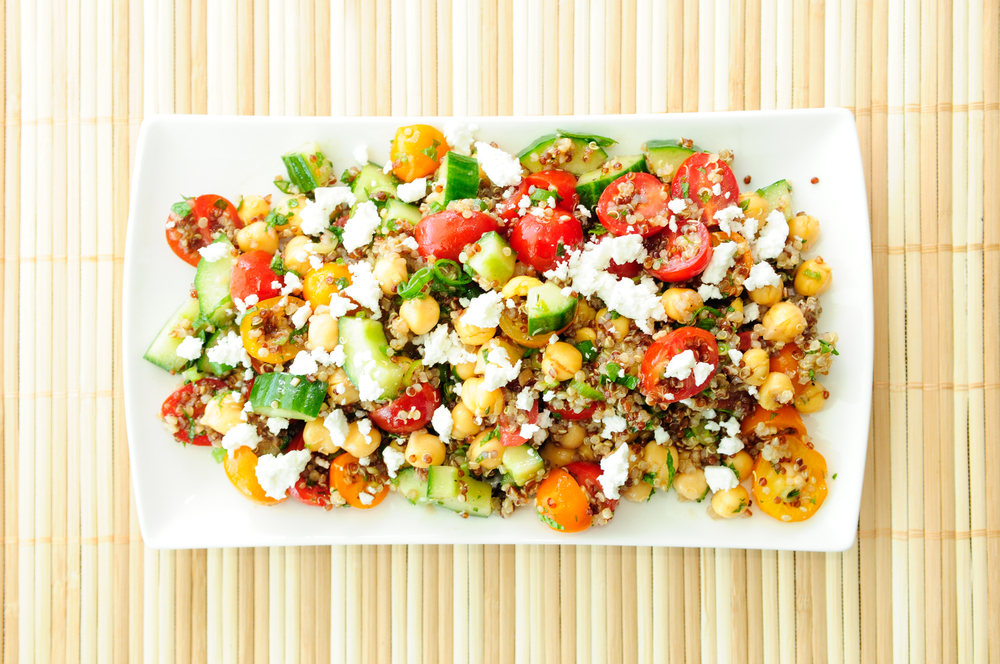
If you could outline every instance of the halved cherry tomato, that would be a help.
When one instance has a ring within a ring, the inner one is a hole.
[[[228,390],[226,384],[219,380],[211,378],[205,378],[181,387],[171,394],[163,403],[161,409],[161,417],[177,417],[179,429],[173,434],[178,442],[200,446],[208,446],[212,444],[208,436],[205,432],[205,427],[199,422],[205,411],[206,405],[202,400],[203,396],[207,395],[211,397],[221,391]]]
[[[557,263],[568,259],[569,251],[583,244],[584,236],[581,224],[573,215],[563,211],[554,211],[551,217],[530,213],[525,215],[516,221],[510,236],[510,243],[520,261],[541,272],[552,269]]]
[[[655,176],[647,173],[627,173],[614,181],[603,192],[599,200],[597,208],[598,216],[603,226],[614,235],[638,234],[644,237],[650,237],[662,231],[668,224],[670,214],[667,204],[670,198],[667,186]]]
[[[635,261],[622,264],[617,263],[613,258],[606,271],[620,278],[626,278],[631,279],[637,276],[642,272],[643,266],[641,262]],[[609,234],[605,234],[602,238],[602,242],[613,236]]]
[[[685,160],[678,170],[672,182],[671,193],[674,198],[691,199],[702,211],[701,221],[707,225],[716,226],[715,213],[725,208],[738,204],[739,190],[735,176],[729,166],[715,154],[707,153],[696,153]]]
[[[433,256],[439,259],[457,260],[464,246],[478,241],[485,233],[499,229],[499,223],[492,217],[483,213],[474,211],[463,212],[453,211],[442,211],[423,218],[418,224],[414,232],[415,239],[418,244],[419,252],[423,257]]]
[[[250,449],[246,447],[239,447],[233,453],[232,459],[227,454],[223,462],[225,473],[235,487],[246,497],[257,504],[266,505],[273,505],[287,500],[287,496],[280,499],[275,499],[268,496],[260,485],[256,477],[257,455]]]
[[[275,283],[281,284],[282,280],[270,267],[272,256],[265,251],[255,250],[240,255],[237,259],[230,276],[230,293],[232,298],[244,301],[251,295],[256,295],[259,301],[279,296],[281,292],[281,287],[274,287]]]
[[[757,503],[763,512],[783,522],[795,522],[810,519],[819,509],[825,500],[828,490],[825,478],[827,467],[825,457],[796,436],[788,435],[783,437],[788,449],[777,463],[763,459],[763,455],[758,456],[754,467],[752,489]]]
[[[390,433],[409,433],[425,427],[431,421],[434,411],[442,404],[439,390],[428,383],[421,383],[407,387],[402,396],[370,413],[371,418],[379,428]]]
[[[388,486],[383,482],[384,478],[372,469],[361,466],[358,459],[352,455],[345,452],[337,457],[330,466],[330,483],[350,506],[362,509],[369,509],[375,507],[382,502],[388,493]],[[363,493],[371,498],[362,502],[360,497]]]
[[[450,149],[442,133],[433,126],[417,124],[399,128],[395,134],[390,156],[393,167],[393,172],[401,181],[408,182],[432,174],[438,167],[442,158]]]
[[[314,309],[321,305],[329,305],[333,295],[339,293],[351,284],[351,274],[347,264],[327,263],[318,269],[309,271],[303,281],[303,293],[305,298]]]
[[[579,201],[576,191],[576,177],[567,171],[559,170],[546,170],[526,176],[511,196],[498,207],[501,218],[510,221],[519,215],[520,211],[535,206],[531,203],[525,208],[521,207],[520,202],[523,197],[530,196],[531,186],[537,189],[550,190],[554,187],[560,199],[556,201],[554,208],[570,212],[574,211]]]
[[[799,366],[799,359],[796,359],[796,355],[802,356],[802,352],[796,344],[792,343],[786,343],[778,353],[770,356],[769,367],[769,371],[783,373],[789,376],[793,376],[798,372]]]
[[[512,313],[509,309],[505,309],[501,315],[499,323],[501,329],[505,335],[516,343],[527,348],[541,348],[548,344],[553,333],[548,333],[533,335],[528,335],[527,314],[519,309],[516,313]],[[555,331],[557,335],[572,325],[572,321],[561,330]]]
[[[586,531],[592,524],[592,514],[588,498],[582,487],[565,469],[553,469],[540,484],[536,496],[537,511],[542,522],[554,530],[570,533]]]
[[[739,296],[743,290],[742,283],[749,277],[750,271],[754,263],[750,245],[742,235],[738,233],[731,234],[718,231],[711,233],[711,244],[713,248],[718,246],[724,242],[735,242],[737,246],[733,267],[729,268],[725,277],[719,282],[718,287],[721,293],[728,296]]]
[[[710,235],[706,227],[701,222],[677,220],[677,232],[669,229],[646,242],[648,256],[644,264],[649,274],[665,282],[678,282],[690,279],[704,271],[710,262],[713,253]]]
[[[331,492],[329,482],[329,474],[323,467],[316,463],[317,456],[314,455],[301,473],[299,478],[290,490],[288,495],[305,504],[322,507],[327,510],[331,510],[333,506],[331,500]],[[286,451],[291,451],[304,449],[304,442],[301,432],[290,442]]]
[[[707,331],[694,327],[684,327],[673,330],[654,342],[645,353],[641,367],[641,391],[653,405],[661,405],[676,402],[693,396],[702,390],[708,384],[718,367],[718,347],[716,339]],[[696,362],[711,364],[713,369],[703,381],[697,382],[694,370],[685,379],[664,378],[663,374],[671,359],[687,350],[692,350]]]
[[[500,432],[500,439],[503,446],[508,446],[512,447],[521,445],[529,441],[528,439],[521,436],[519,432],[521,428],[512,426],[510,421],[506,414],[506,409],[502,409],[498,418],[498,425]],[[528,412],[528,424],[537,424],[539,412],[537,399],[532,403],[532,407]]]
[[[604,490],[599,481],[603,471],[598,463],[589,461],[575,461],[565,466],[566,471],[570,472],[587,494],[591,503],[595,508],[593,512],[597,513],[608,507],[614,512],[620,500],[610,500],[606,498],[602,500],[597,499],[597,493],[604,494]]]
[[[279,364],[293,359],[298,352],[305,349],[305,334],[291,335],[297,331],[289,313],[289,305],[304,306],[305,302],[297,297],[271,297],[248,309],[241,323],[241,335],[244,346],[251,357],[268,364]]]
[[[196,266],[201,259],[198,250],[212,243],[219,232],[242,228],[243,224],[235,207],[225,198],[210,194],[186,199],[174,205],[168,218],[166,229],[167,242],[176,255],[192,266]],[[206,222],[203,227],[200,223],[203,218]]]
[[[562,419],[570,421],[579,421],[592,419],[596,411],[597,405],[593,404],[578,412],[575,411],[571,408],[558,409],[549,407],[550,412],[561,417]]]
[[[772,411],[764,408],[758,404],[754,413],[741,421],[741,434],[745,436],[754,435],[757,425],[762,423],[776,430],[776,435],[795,432],[798,436],[804,437],[807,433],[806,428],[800,415],[794,407],[786,405]]]

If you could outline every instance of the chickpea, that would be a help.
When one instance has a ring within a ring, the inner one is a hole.
[[[303,275],[311,269],[311,265],[308,259],[309,255],[314,248],[314,245],[308,236],[297,236],[289,240],[283,251],[282,257],[285,267],[289,270],[294,271],[301,275]]]
[[[232,393],[227,393],[220,399],[213,398],[206,404],[205,411],[200,420],[201,424],[216,431],[221,434],[225,434],[242,422],[241,416],[244,403],[241,399],[234,398]]]
[[[398,253],[389,253],[376,261],[373,270],[373,274],[378,281],[383,292],[387,295],[391,295],[395,294],[397,286],[407,279],[407,265],[405,260]]]
[[[596,310],[585,301],[580,299],[577,306],[577,311],[575,319],[577,323],[584,324],[593,321],[596,315]]]
[[[337,240],[333,234],[328,231],[323,231],[318,240],[314,242],[316,253],[323,255],[328,255],[333,253],[339,245],[339,240]]]
[[[501,389],[487,390],[482,386],[483,378],[475,376],[464,381],[461,395],[462,401],[468,409],[478,417],[486,417],[498,414],[503,405],[503,395]]]
[[[314,313],[309,319],[309,327],[307,335],[307,346],[311,349],[321,348],[330,353],[339,343],[339,338],[338,321],[327,313]]]
[[[499,435],[494,433],[496,429],[491,429],[479,433],[473,440],[469,447],[467,454],[470,462],[476,462],[482,469],[491,470],[497,468],[501,464],[504,450],[504,446],[501,444]]]
[[[345,451],[360,459],[369,456],[377,450],[381,442],[381,432],[367,419],[351,422],[343,447]]]
[[[752,472],[753,466],[753,460],[745,450],[743,450],[728,458],[727,465],[732,465],[736,470],[739,476],[739,481],[742,482],[749,478]]]
[[[338,445],[334,444],[330,432],[325,425],[325,417],[320,417],[316,419],[306,423],[302,434],[305,447],[313,451],[329,455],[335,454],[340,449]]]
[[[731,303],[733,310],[738,312],[742,314],[744,310],[744,306],[741,298],[737,297]]]
[[[654,441],[651,441],[645,445],[643,458],[647,465],[648,471],[656,475],[656,485],[667,490],[670,485],[670,469],[678,468],[679,456],[676,447],[672,445],[663,445]]]
[[[691,472],[677,474],[674,479],[673,486],[677,491],[679,498],[689,501],[699,501],[704,498],[708,491],[708,486],[705,476],[704,470],[698,469]]]
[[[751,385],[759,386],[763,384],[770,370],[769,367],[770,360],[767,352],[761,348],[752,348],[743,354],[741,361],[741,365],[747,369],[750,374],[742,379],[746,382]],[[741,377],[743,373],[741,370]]]
[[[671,287],[661,297],[661,301],[668,316],[674,320],[683,323],[690,321],[696,311],[704,305],[703,299],[696,291],[686,288],[679,288]]]
[[[757,219],[762,225],[770,211],[768,203],[760,196],[755,192],[751,191],[740,193],[739,200],[740,203],[748,203],[744,212],[745,217]]]
[[[481,431],[481,427],[476,421],[474,413],[470,410],[460,401],[452,410],[451,414],[453,422],[452,437],[458,440],[462,440]]]
[[[621,496],[630,501],[639,503],[648,501],[651,496],[653,488],[650,484],[644,481],[639,481],[634,484],[620,490]]]
[[[287,223],[275,227],[278,232],[286,231],[297,236],[301,235],[301,219],[299,213],[308,203],[308,198],[303,194],[286,199],[277,204],[275,208],[275,212],[287,216]]]
[[[446,447],[439,437],[429,433],[424,430],[419,430],[410,434],[405,453],[406,460],[412,467],[423,468],[441,465],[444,461],[446,453]]]
[[[816,380],[807,385],[795,398],[794,403],[795,408],[801,413],[814,413],[823,410],[828,394],[824,386]]]
[[[789,220],[789,233],[793,238],[797,238],[801,244],[800,251],[806,252],[815,243],[819,236],[820,232],[820,223],[816,218],[804,213],[800,213]]]
[[[279,241],[277,233],[272,227],[268,227],[263,221],[257,221],[245,226],[237,232],[237,243],[241,252],[249,252],[255,250],[260,250],[272,255],[276,253],[279,247]]]
[[[348,405],[356,403],[360,401],[360,394],[358,390],[350,381],[345,371],[341,368],[337,368],[328,378],[328,394],[333,404],[338,405]]]
[[[596,341],[596,331],[591,328],[587,327],[585,328],[580,328],[575,334],[574,339],[576,343],[581,343],[588,341],[595,345]]]
[[[512,298],[516,296],[525,297],[530,288],[543,285],[541,281],[533,277],[525,276],[516,276],[509,280],[504,286],[501,292],[504,298]]]
[[[550,463],[553,467],[562,467],[574,461],[576,456],[576,450],[564,448],[556,444],[552,441],[547,441],[541,448],[539,452],[542,458]]]
[[[542,370],[547,377],[560,381],[568,380],[581,370],[583,360],[581,352],[571,345],[564,342],[558,342],[547,345],[543,353]]]
[[[759,389],[757,397],[758,403],[764,408],[768,410],[775,410],[781,406],[792,402],[794,395],[794,389],[791,380],[786,374],[777,372],[771,372]]]
[[[562,448],[575,450],[579,448],[583,443],[586,436],[586,431],[584,427],[577,423],[571,423],[566,432],[561,434],[556,434],[552,437]]]
[[[493,358],[492,363],[497,364],[502,353],[493,354],[493,351],[501,347],[506,354],[507,362],[513,365],[521,358],[522,353],[516,346],[505,340],[495,337],[485,343],[478,352],[474,368],[474,373],[480,375],[485,373],[488,358]]]
[[[433,297],[427,296],[420,298],[415,298],[404,300],[399,309],[399,315],[407,324],[411,332],[418,335],[427,333],[437,325],[440,317],[440,307],[438,303]]]
[[[765,329],[762,337],[766,340],[771,341],[790,342],[803,332],[807,326],[804,315],[798,306],[784,300],[773,306],[763,315],[762,322]]]
[[[820,295],[828,290],[832,282],[832,268],[821,257],[803,262],[796,271],[794,281],[795,290],[800,294],[807,297]]]
[[[455,375],[463,381],[475,375],[476,375],[476,368],[477,364],[474,362],[468,362],[455,365],[453,365]]]
[[[611,325],[611,334],[619,339],[623,338],[629,332],[629,319],[623,316],[619,316],[616,318],[612,318],[608,308],[603,308],[597,312],[596,319],[602,323],[610,321]]]
[[[496,335],[496,328],[483,328],[467,324],[460,318],[454,319],[454,325],[456,332],[463,343],[472,346],[481,346]]]
[[[711,504],[714,511],[719,517],[726,518],[732,518],[744,514],[749,506],[749,495],[746,489],[741,485],[729,490],[716,492],[712,498]]]
[[[238,216],[245,228],[255,222],[264,220],[268,214],[270,209],[270,204],[267,199],[259,196],[252,195],[243,198],[238,209]]]
[[[749,296],[752,301],[762,306],[773,306],[781,301],[782,289],[775,286],[768,285],[754,290],[748,291]]]

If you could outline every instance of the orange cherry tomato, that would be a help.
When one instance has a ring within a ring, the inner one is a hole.
[[[797,378],[799,366],[799,360],[795,356],[801,357],[802,353],[797,345],[789,343],[784,346],[778,354],[770,356],[769,368],[770,372],[778,372],[783,373],[790,377],[795,395],[798,396],[809,384],[800,384]]]
[[[741,435],[750,436],[760,422],[776,429],[776,435],[793,432],[799,436],[805,436],[807,432],[801,416],[793,406],[784,405],[773,411],[764,408],[758,404],[755,411],[752,415],[741,422]]]
[[[388,486],[382,482],[380,478],[370,479],[362,471],[357,457],[345,452],[337,457],[330,466],[330,483],[350,506],[361,509],[369,509],[375,507],[382,502],[388,493]],[[361,497],[363,492],[372,499],[367,502],[362,502]]]
[[[544,523],[554,530],[570,533],[584,531],[592,525],[592,518],[588,498],[578,482],[565,470],[555,469],[540,483],[536,496],[536,504],[539,517]]]
[[[773,463],[759,456],[754,467],[752,488],[757,503],[763,512],[783,522],[803,521],[812,517],[822,505],[828,493],[826,480],[827,465],[824,457],[795,436],[788,435],[783,437],[788,449],[780,461]]]
[[[450,149],[442,133],[433,126],[418,124],[401,127],[396,132],[390,155],[393,167],[393,172],[401,181],[408,182],[432,174],[438,167],[442,158]]]
[[[314,309],[321,305],[329,305],[333,295],[339,293],[351,284],[351,274],[346,264],[328,263],[318,269],[308,272],[303,281],[303,291],[305,298]]]
[[[234,486],[248,499],[258,504],[265,505],[272,505],[285,501],[287,497],[276,499],[268,497],[256,478],[257,455],[247,447],[239,447],[233,454],[232,459],[227,455],[223,462],[225,473]]]
[[[520,310],[512,316],[505,310],[501,315],[499,323],[501,329],[505,335],[516,343],[527,348],[541,348],[547,345],[553,333],[552,332],[534,335],[528,335],[527,315]],[[569,324],[560,330],[554,333],[559,334],[572,325],[572,319]]]
[[[272,364],[283,363],[293,359],[299,351],[305,349],[305,334],[291,335],[296,329],[288,312],[289,304],[304,306],[305,302],[299,298],[287,297],[287,302],[279,305],[286,297],[275,297],[263,301],[247,311],[241,323],[241,335],[243,344],[249,355],[262,362]]]

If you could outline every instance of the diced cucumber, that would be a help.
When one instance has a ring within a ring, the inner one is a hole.
[[[225,244],[230,251],[230,257],[225,257],[213,262],[203,259],[199,261],[194,281],[194,285],[198,295],[201,315],[215,326],[223,326],[235,317],[235,308],[230,293],[230,279],[235,260],[231,255],[234,247],[225,235],[221,235],[214,244]]]
[[[304,193],[320,187],[326,186],[332,178],[334,174],[332,161],[328,160],[315,142],[308,142],[299,148],[282,156],[282,160],[286,167],[291,183]]]
[[[528,331],[529,335],[537,335],[560,331],[570,324],[575,314],[577,306],[577,298],[563,295],[560,288],[551,283],[546,283],[540,286],[533,287],[528,290],[527,305]]]
[[[458,154],[454,152],[448,152],[442,159],[438,172],[437,182],[443,186],[441,203],[446,205],[449,201],[474,198],[478,195],[480,179],[478,162],[475,158]]]
[[[196,366],[191,366],[180,373],[185,382],[195,382],[205,377],[205,373],[200,371]]]
[[[204,347],[204,351],[198,362],[198,370],[203,373],[211,373],[217,376],[220,376],[233,370],[235,367],[212,362],[208,359],[208,355],[207,351],[214,346],[231,331],[239,332],[235,327],[226,327],[218,329],[208,337]]]
[[[565,170],[578,176],[601,166],[608,156],[606,151],[595,143],[579,139],[551,134],[539,138],[517,155],[522,165],[531,172],[554,168]]]
[[[791,194],[791,185],[785,180],[780,180],[770,185],[757,190],[757,193],[767,202],[771,210],[781,210],[786,218],[786,220],[790,220],[793,216]]]
[[[172,373],[179,371],[187,364],[188,360],[178,356],[176,351],[184,337],[174,337],[169,334],[185,320],[192,325],[199,315],[199,304],[197,298],[188,298],[166,323],[155,338],[144,355],[144,359]]]
[[[527,444],[505,448],[502,460],[503,465],[507,470],[506,479],[517,486],[523,486],[532,480],[537,478],[539,472],[543,471],[545,467],[544,461],[535,449]]]
[[[602,392],[586,383],[579,381],[574,381],[569,384],[576,392],[585,398],[592,400],[598,400],[602,401],[607,400]]]
[[[409,369],[408,365],[397,362],[387,354],[388,343],[381,323],[368,318],[345,316],[338,319],[339,342],[344,346],[345,357],[344,369],[353,384],[360,389],[360,381],[362,376],[374,379],[382,389],[382,393],[378,400],[393,399],[397,396]]]
[[[414,227],[421,221],[422,217],[419,208],[413,205],[405,203],[397,199],[390,199],[383,210],[382,214],[384,221],[384,225],[390,232],[401,228]]]
[[[250,397],[254,412],[269,417],[277,417],[313,421],[319,413],[327,394],[327,383],[323,381],[310,382],[305,377],[284,373],[267,373],[258,375],[255,379]]]
[[[580,176],[575,189],[580,197],[581,204],[588,208],[596,207],[601,195],[608,186],[623,174],[630,172],[647,172],[646,161],[642,155],[616,157],[605,161],[600,167],[587,172]]]
[[[422,479],[415,468],[410,467],[402,469],[398,472],[397,477],[393,482],[397,487],[397,491],[412,504],[427,503],[428,487],[428,480]]]
[[[355,196],[357,203],[371,200],[375,194],[380,192],[384,193],[386,198],[395,198],[397,194],[395,177],[390,173],[386,174],[379,166],[369,163],[363,167],[352,185],[352,192]]]
[[[513,275],[517,258],[516,254],[507,241],[497,231],[490,231],[482,236],[477,243],[482,249],[468,259],[468,266],[480,277],[495,289],[503,286]]]
[[[459,488],[459,469],[453,466],[432,466],[428,468],[428,475],[427,496],[429,500],[437,501],[455,498],[458,494]]]
[[[666,183],[670,183],[682,163],[690,156],[698,152],[698,148],[686,148],[677,141],[652,140],[647,142],[644,147],[645,157],[648,171],[658,177]]]
[[[458,491],[456,497],[434,501],[439,505],[457,513],[467,513],[471,516],[487,517],[492,512],[492,494],[491,485],[467,476],[458,480]]]

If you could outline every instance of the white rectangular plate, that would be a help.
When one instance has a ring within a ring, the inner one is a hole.
[[[823,233],[815,251],[833,266],[834,285],[824,296],[820,330],[839,332],[839,357],[826,383],[831,395],[824,411],[804,418],[816,445],[826,458],[831,476],[828,500],[812,520],[786,525],[763,515],[755,505],[753,518],[721,521],[708,517],[708,503],[679,503],[674,493],[655,495],[647,505],[622,502],[611,524],[566,537],[543,526],[528,506],[510,519],[462,519],[447,510],[412,506],[394,494],[375,510],[342,509],[330,512],[289,501],[275,507],[256,507],[236,492],[207,449],[178,445],[155,417],[163,401],[181,382],[141,358],[151,340],[190,289],[195,270],[175,257],[164,240],[164,225],[170,205],[184,195],[214,193],[233,199],[242,194],[276,192],[271,181],[284,170],[279,156],[308,140],[318,141],[339,172],[353,164],[352,151],[360,144],[368,144],[373,162],[384,163],[396,128],[419,120],[442,128],[447,118],[296,118],[160,116],[143,121],[136,156],[126,248],[123,321],[125,401],[132,474],[142,537],[153,548],[185,548],[322,544],[475,543],[638,545],[834,551],[848,549],[856,535],[868,436],[873,360],[873,296],[867,199],[855,122],[847,110],[823,110],[630,116],[478,118],[464,120],[480,126],[476,136],[515,153],[538,136],[559,129],[597,133],[618,139],[611,154],[635,154],[646,139],[691,138],[704,149],[735,151],[734,170],[740,185],[747,174],[756,188],[785,177],[793,183],[795,210],[806,210],[822,222]]]

